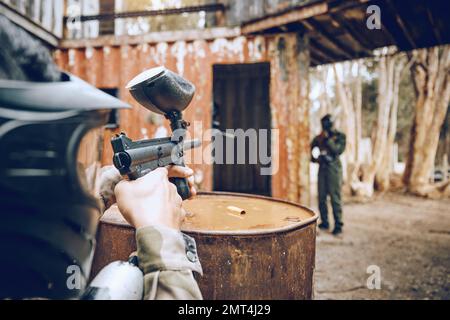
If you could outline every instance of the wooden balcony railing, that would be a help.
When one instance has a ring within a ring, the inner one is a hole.
[[[42,40],[53,46],[57,46],[59,41],[63,35],[64,0],[0,0],[0,13],[7,17],[15,23],[19,25]]]

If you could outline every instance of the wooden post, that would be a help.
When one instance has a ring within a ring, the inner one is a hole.
[[[53,32],[56,36],[61,37],[62,37],[63,33],[63,28],[64,8],[64,1],[62,0],[54,0],[53,3]]]
[[[310,84],[309,76],[310,58],[309,37],[304,35],[297,35],[297,42],[296,52],[297,56],[297,70],[299,87],[298,92],[299,95],[297,116],[298,126],[298,133],[297,140],[299,156],[298,157],[298,178],[299,202],[304,205],[309,206],[310,204],[310,139],[309,135],[310,131],[309,124],[309,118],[310,102],[309,98]]]
[[[51,31],[52,29],[52,12],[53,14],[52,5],[52,1],[50,0],[42,0],[42,9],[41,7],[42,16],[41,14],[42,19],[41,23],[42,25],[46,30]]]
[[[40,23],[41,11],[41,0],[36,0],[33,2],[34,4],[32,15],[32,19],[39,23]]]

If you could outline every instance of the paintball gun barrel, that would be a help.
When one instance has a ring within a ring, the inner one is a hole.
[[[185,151],[199,146],[201,141],[197,140],[184,141],[189,123],[182,119],[182,112],[190,103],[195,92],[195,85],[164,67],[156,67],[143,72],[130,81],[127,87],[134,98],[143,106],[152,111],[163,115],[169,120],[172,131],[172,136],[166,138],[132,141],[124,132],[112,138],[111,142],[114,154],[113,163],[122,175],[126,175],[133,180],[138,178],[157,168],[173,164],[184,166],[183,157]],[[185,178],[170,178],[171,182],[175,184],[178,192],[183,200],[190,197],[190,189]]]

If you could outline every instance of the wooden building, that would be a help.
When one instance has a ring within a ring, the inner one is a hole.
[[[238,30],[230,29],[218,29],[207,32],[171,32],[170,38],[163,34],[151,34],[152,39],[147,36],[130,43],[121,40],[119,44],[104,42],[100,39],[94,40],[97,44],[71,42],[67,47],[56,51],[55,58],[61,68],[81,77],[101,89],[119,90],[119,97],[133,106],[133,110],[120,112],[120,127],[106,131],[104,162],[109,164],[112,156],[109,141],[110,135],[124,130],[133,140],[152,136],[156,128],[148,121],[149,111],[136,104],[125,88],[126,83],[143,70],[162,64],[185,77],[197,86],[196,93],[193,101],[185,113],[186,119],[192,123],[197,120],[203,122],[203,129],[212,127],[214,85],[221,81],[223,86],[232,86],[226,93],[234,96],[226,107],[237,108],[236,113],[226,119],[226,128],[279,128],[279,144],[273,145],[272,152],[279,154],[279,171],[271,177],[271,184],[259,193],[298,201],[302,195],[302,201],[307,202],[309,178],[309,121],[308,80],[309,58],[305,39],[295,34],[244,37],[239,34]],[[259,188],[259,180],[253,179],[254,169],[249,173],[252,177],[247,180],[238,176],[246,171],[236,167],[234,172],[240,174],[220,175],[225,179],[232,180],[213,183],[213,165],[202,164],[193,166],[203,177],[201,184],[203,190],[218,190],[218,184],[224,184],[229,188],[234,186],[234,191],[243,191],[252,192],[252,187]],[[258,123],[261,111],[269,115],[264,123]],[[214,68],[225,64],[229,65],[229,69],[214,72]],[[260,64],[254,66],[255,73],[246,69],[244,64]],[[240,126],[243,118],[254,119],[246,123],[246,127]],[[245,100],[245,96],[253,93],[254,101]],[[261,70],[266,63],[269,72],[265,73]],[[203,138],[193,131],[194,138]],[[240,82],[242,86],[233,86],[235,82]],[[266,92],[270,98],[266,99],[262,97]],[[265,81],[256,81],[260,77]]]
[[[278,158],[277,169],[272,176],[260,178],[257,173],[258,166],[229,166],[205,164],[194,165],[202,190],[221,190],[260,193],[309,205],[309,131],[309,67],[317,65],[372,56],[375,49],[386,46],[395,46],[401,51],[450,43],[450,30],[446,17],[449,11],[447,1],[433,1],[411,0],[406,7],[400,0],[253,0],[249,1],[225,0],[203,2],[196,6],[128,13],[100,12],[96,15],[82,16],[82,21],[107,21],[129,18],[172,15],[198,11],[212,12],[216,16],[209,25],[193,30],[182,30],[151,32],[135,35],[101,35],[92,39],[59,39],[57,45],[52,44],[56,61],[60,67],[84,79],[97,87],[117,96],[131,104],[133,108],[112,116],[112,124],[105,131],[104,164],[111,163],[111,150],[108,139],[114,134],[124,130],[132,139],[152,138],[160,123],[147,110],[135,103],[125,88],[126,83],[141,71],[162,64],[188,79],[197,86],[195,98],[184,114],[189,122],[201,121],[204,129],[212,128],[216,105],[228,112],[219,112],[221,128],[255,128],[278,129],[278,136],[272,135],[271,144],[272,154]],[[377,13],[376,7],[380,10],[379,23],[373,28],[368,26],[368,18]],[[34,27],[38,36],[52,31],[39,25]],[[195,127],[190,129],[194,137],[203,138]],[[110,24],[102,30],[114,30]],[[103,4],[100,8],[112,8]]]

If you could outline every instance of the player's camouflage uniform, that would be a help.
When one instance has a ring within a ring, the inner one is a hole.
[[[335,221],[335,228],[342,228],[343,224],[342,217],[341,190],[342,184],[342,166],[339,157],[345,150],[346,140],[345,134],[336,130],[332,130],[327,138],[323,133],[316,137],[314,139],[311,144],[311,150],[315,147],[319,147],[321,154],[318,159],[313,159],[313,162],[319,162],[318,185],[318,195],[319,209],[321,217],[321,221],[326,225],[328,225],[328,215],[327,196],[330,196],[334,219]]]
[[[150,226],[141,228],[136,231],[137,250],[139,261],[139,267],[144,271],[144,299],[178,299],[180,300],[203,299],[197,283],[193,276],[193,271],[202,274],[202,269],[198,258],[195,241],[194,239],[180,232],[170,228],[158,226]]]

